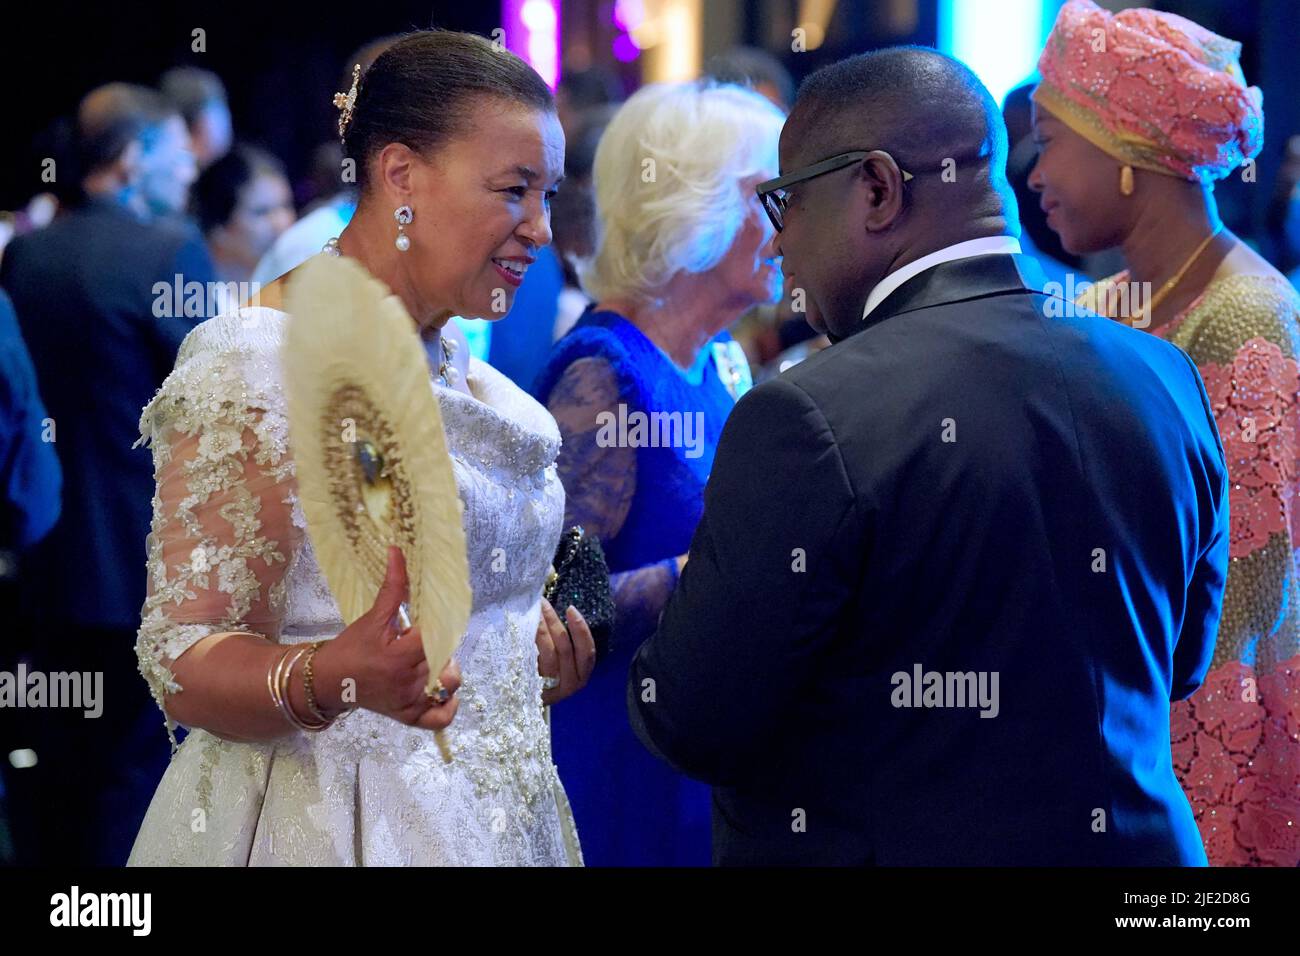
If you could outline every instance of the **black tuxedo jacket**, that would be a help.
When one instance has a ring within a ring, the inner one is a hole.
[[[743,397],[724,428],[686,570],[654,636],[642,646],[629,673],[629,712],[642,742],[683,772],[714,784],[714,860],[721,864],[1204,864],[1205,857],[1193,817],[1170,763],[1169,705],[1197,689],[1211,661],[1228,559],[1226,468],[1216,426],[1197,370],[1179,348],[1043,293],[1037,264],[1021,256],[987,255],[944,263],[911,278],[886,298],[854,334]]]
[[[135,630],[139,624],[146,583],[145,537],[149,531],[154,487],[152,458],[147,448],[135,448],[140,412],[172,369],[183,336],[207,315],[177,315],[177,295],[154,290],[157,283],[172,289],[179,273],[182,283],[211,283],[216,275],[199,233],[171,222],[143,222],[115,203],[95,198],[41,230],[13,240],[3,256],[0,281],[11,297],[36,370],[40,391],[55,426],[55,443],[64,475],[62,516],[50,535],[35,548],[23,565],[24,601],[37,622]]]

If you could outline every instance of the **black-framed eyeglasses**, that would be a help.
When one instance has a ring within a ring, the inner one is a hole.
[[[890,154],[882,150],[856,150],[834,156],[757,185],[756,192],[770,220],[778,232],[783,230],[785,212],[788,198],[785,192],[792,185],[848,167],[872,155],[882,155],[897,165]],[[899,168],[904,182],[914,179],[913,174]]]

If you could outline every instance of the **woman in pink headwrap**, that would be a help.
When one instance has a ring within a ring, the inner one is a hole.
[[[1300,296],[1281,274],[1220,224],[1212,191],[1213,182],[1240,170],[1245,174],[1262,145],[1263,119],[1260,91],[1246,85],[1237,61],[1241,46],[1178,16],[1141,8],[1110,14],[1088,0],[1071,0],[1062,9],[1038,65],[1043,79],[1034,94],[1039,161],[1029,181],[1066,249],[1077,254],[1120,246],[1128,269],[1089,288],[1081,303],[1160,336],[1185,349],[1201,371],[1219,428],[1230,475],[1231,560],[1215,657],[1205,683],[1195,695],[1174,705],[1170,724],[1174,762],[1194,811],[1212,865],[1297,865],[1300,861],[1300,550],[1297,447]]]

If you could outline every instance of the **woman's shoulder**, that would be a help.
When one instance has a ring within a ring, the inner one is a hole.
[[[160,425],[191,408],[202,405],[216,412],[233,403],[270,409],[278,407],[282,399],[279,351],[282,343],[287,316],[278,310],[264,307],[243,307],[203,321],[189,332],[181,345],[174,368],[141,413],[140,426],[142,436],[148,440]]]
[[[176,364],[177,368],[192,360],[216,354],[236,352],[278,351],[281,345],[288,316],[279,309],[262,306],[237,308],[199,323],[185,337],[178,353]]]
[[[1255,314],[1261,317],[1272,316],[1282,320],[1293,320],[1300,309],[1300,293],[1281,273],[1231,272],[1216,277],[1209,283],[1199,301],[1198,306]]]
[[[589,374],[595,370],[604,378],[613,378],[623,396],[631,396],[642,391],[647,379],[657,373],[652,363],[659,354],[658,349],[635,324],[617,312],[592,309],[554,346],[546,368],[540,377],[535,392],[545,400],[545,395],[565,375],[577,366]]]
[[[1188,311],[1184,320],[1185,346],[1197,361],[1227,362],[1245,343],[1261,338],[1275,344],[1289,357],[1300,355],[1300,294],[1281,274],[1267,272],[1228,272],[1213,279]]]
[[[552,390],[578,362],[581,368],[599,366],[608,371],[625,370],[629,363],[628,350],[609,319],[617,316],[602,316],[589,309],[569,331],[553,344],[547,359],[532,385],[533,395],[544,404],[548,404]]]
[[[506,448],[512,462],[525,472],[545,467],[554,461],[559,449],[561,438],[554,418],[542,404],[507,376],[485,361],[471,356],[468,365],[467,382],[473,397],[449,389],[439,389],[438,393],[445,426],[458,434],[448,437],[455,444],[478,444],[487,450]]]
[[[634,334],[640,334],[631,322],[616,312],[590,309],[556,344],[552,352],[564,355],[571,361],[590,356],[617,359],[625,358],[631,351]]]
[[[1127,281],[1128,273],[1126,269],[1088,283],[1082,283],[1082,287],[1076,292],[1075,304],[1103,316],[1107,314],[1104,297],[1108,289]]]
[[[559,437],[553,418],[547,410],[525,390],[503,373],[487,362],[476,357],[470,357],[468,368],[471,388],[481,405],[487,406],[492,411],[544,439],[558,441]]]

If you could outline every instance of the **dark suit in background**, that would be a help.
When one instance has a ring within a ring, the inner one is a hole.
[[[35,373],[9,298],[0,290],[0,619],[9,623],[7,640],[0,641],[0,671],[14,673],[19,656],[17,636],[18,608],[17,564],[21,553],[47,534],[59,518],[61,473],[53,443],[47,441],[47,414],[39,394]],[[0,866],[16,863],[16,852],[8,817],[5,781],[18,772],[7,760],[0,762]],[[0,754],[8,754],[27,745],[14,735],[13,710],[0,709]]]
[[[0,289],[0,552],[17,553],[32,546],[50,531],[59,516],[62,476],[53,443],[45,440],[47,413],[40,395],[30,355],[22,338],[10,298]]]
[[[55,431],[55,445],[64,473],[63,512],[58,524],[22,565],[24,614],[35,640],[33,665],[44,671],[103,671],[104,716],[86,720],[79,711],[45,711],[32,727],[39,763],[15,784],[16,817],[25,798],[31,819],[15,821],[21,859],[122,865],[167,759],[168,747],[153,700],[137,671],[133,646],[145,592],[145,538],[149,530],[154,486],[150,453],[135,445],[140,412],[170,371],[184,335],[205,316],[155,315],[155,283],[211,282],[215,277],[208,253],[195,233],[174,224],[143,221],[115,202],[95,198],[39,231],[13,240],[0,264],[0,282],[13,300]],[[165,312],[175,304],[170,293],[156,311]]]
[[[748,394],[734,409],[721,440],[688,563],[655,637],[644,644],[630,671],[629,710],[643,742],[685,772],[714,784],[714,859],[720,864],[1204,864],[1205,857],[1192,814],[1170,764],[1169,702],[1197,689],[1212,657],[1228,554],[1226,477],[1222,449],[1200,378],[1184,353],[1159,339],[1087,313],[1048,318],[1070,304],[1043,295],[1037,265],[1020,256],[988,255],[944,263],[914,276],[885,298],[853,335]],[[999,674],[997,716],[982,717],[980,707],[901,707],[896,673],[911,676],[919,663],[924,671]]]

